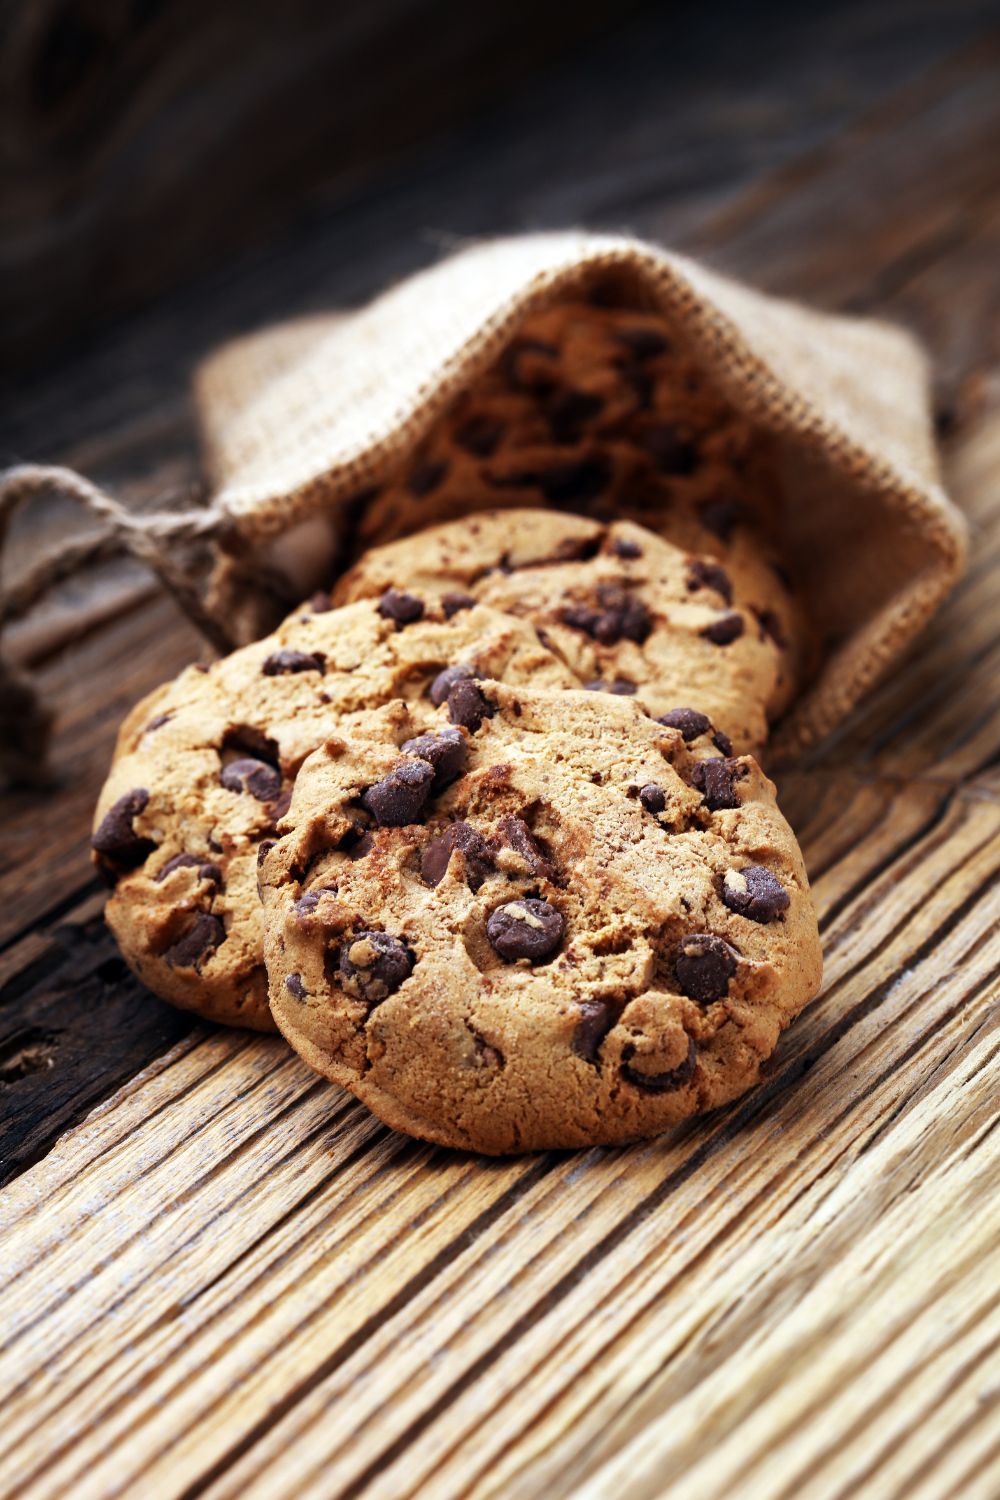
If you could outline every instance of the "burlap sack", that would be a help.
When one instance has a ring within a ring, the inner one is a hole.
[[[396,286],[359,313],[318,315],[242,338],[212,355],[196,374],[196,393],[213,493],[200,528],[220,548],[211,591],[202,607],[215,631],[236,643],[263,631],[281,608],[331,577],[349,531],[354,499],[394,471],[455,395],[495,360],[526,313],[600,288],[623,305],[659,311],[729,401],[769,435],[778,454],[784,545],[824,645],[823,664],[772,743],[784,752],[810,744],[837,724],[932,615],[961,571],[965,544],[964,522],[941,488],[932,438],[924,356],[906,333],[872,322],[835,318],[756,293],[679,256],[625,237],[569,232],[519,237],[477,245]]]

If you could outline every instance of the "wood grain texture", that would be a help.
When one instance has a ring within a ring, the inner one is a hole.
[[[52,1098],[55,1144],[2,1194],[0,1494],[34,1500],[122,1495],[187,1500],[475,1497],[479,1500],[695,1500],[994,1499],[1000,1491],[999,1089],[1000,1066],[1000,363],[995,246],[1000,199],[1000,60],[988,28],[975,47],[918,33],[924,65],[875,103],[864,89],[885,64],[874,22],[867,53],[858,28],[849,122],[807,134],[800,150],[675,203],[691,243],[727,267],[827,302],[904,315],[940,354],[949,486],[970,517],[974,540],[968,577],[916,648],[838,733],[780,778],[781,802],[800,836],[820,909],[826,952],[824,992],[789,1032],[753,1094],[662,1139],[633,1148],[486,1161],[395,1137],[341,1091],[315,1078],[277,1041],[188,1025],[171,1036],[151,1001],[115,982],[93,917],[99,900],[82,857],[87,811],[117,718],[129,702],[197,649],[166,603],[145,598],[44,667],[66,715],[58,744],[64,793],[6,807],[13,859],[0,872],[10,943],[0,951],[0,1105],[43,1119],[46,1058],[8,1045],[12,1030],[55,1031],[60,1009],[82,1000],[74,1046],[109,1050]],[[112,416],[94,439],[103,461],[135,477],[143,448],[112,396]],[[669,223],[674,190],[650,167],[648,202],[632,178],[636,219]],[[100,1029],[103,1008],[117,1006],[136,1051]],[[40,1123],[28,1129],[16,1166],[45,1149]],[[161,461],[177,464],[182,420]],[[547,164],[524,190],[542,192]]]

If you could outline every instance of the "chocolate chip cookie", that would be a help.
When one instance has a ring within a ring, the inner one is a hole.
[[[450,406],[399,471],[369,499],[359,518],[358,541],[365,548],[483,509],[532,506],[641,522],[691,552],[725,558],[733,544],[752,534],[759,552],[768,536],[780,535],[780,491],[770,442],[723,397],[658,315],[579,302],[563,304],[529,316],[497,362]]]
[[[690,553],[630,522],[601,523],[557,512],[487,511],[369,551],[339,583],[335,597],[343,601],[380,595],[406,580],[421,596],[438,597],[454,612],[476,599],[532,622],[547,645],[587,688],[631,695],[654,717],[683,704],[698,708],[741,751],[758,749],[802,682],[807,634],[801,613],[764,557],[746,545],[723,566],[709,555]]]
[[[784,1028],[819,988],[821,961],[816,920],[797,843],[774,803],[773,788],[751,758],[719,755],[701,715],[686,709],[660,725],[628,698],[572,691],[559,694],[464,677],[454,680],[436,710],[427,698],[397,701],[326,741],[303,765],[279,837],[261,862],[272,1011],[282,1031],[309,1065],[356,1093],[389,1125],[435,1142],[492,1153],[621,1142],[647,1136],[732,1098],[751,1085]]]
[[[262,958],[257,859],[287,807],[296,774],[305,757],[329,735],[392,699],[441,702],[442,676],[459,669],[469,679],[479,676],[560,689],[575,682],[571,673],[540,642],[529,624],[478,605],[453,616],[402,588],[334,611],[323,597],[289,617],[274,634],[206,668],[192,667],[136,707],[122,728],[112,769],[98,804],[93,839],[94,859],[113,887],[106,913],[124,956],[141,979],[164,999],[214,1020],[272,1030]]]

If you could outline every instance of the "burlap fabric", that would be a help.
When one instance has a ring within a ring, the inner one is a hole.
[[[774,746],[786,752],[810,743],[834,727],[925,624],[960,573],[965,548],[965,524],[940,485],[929,413],[926,360],[909,335],[873,322],[831,317],[754,292],[676,254],[624,237],[568,232],[514,238],[477,245],[396,286],[360,312],[312,317],[243,337],[210,357],[196,374],[196,391],[212,493],[201,526],[220,550],[210,594],[201,604],[216,631],[236,644],[262,631],[279,608],[329,577],[349,540],[353,502],[370,487],[389,477],[452,399],[495,360],[526,313],[601,288],[602,299],[661,313],[676,339],[684,342],[726,398],[771,437],[779,459],[783,542],[825,647],[821,668],[776,735]]]

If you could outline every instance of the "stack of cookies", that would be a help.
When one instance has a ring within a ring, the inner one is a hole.
[[[764,445],[671,345],[659,318],[581,303],[534,315],[489,372],[442,417],[406,466],[367,498],[356,524],[363,551],[352,568],[265,638],[208,667],[192,667],[137,706],[123,726],[94,829],[95,859],[113,885],[107,915],[129,965],[158,995],[216,1021],[282,1032],[308,1064],[358,1095],[389,1125],[429,1140],[494,1153],[621,1142],[653,1134],[750,1087],[783,1030],[818,989],[822,960],[801,853],[754,758],[811,669],[808,626],[782,566],[777,491]]]

